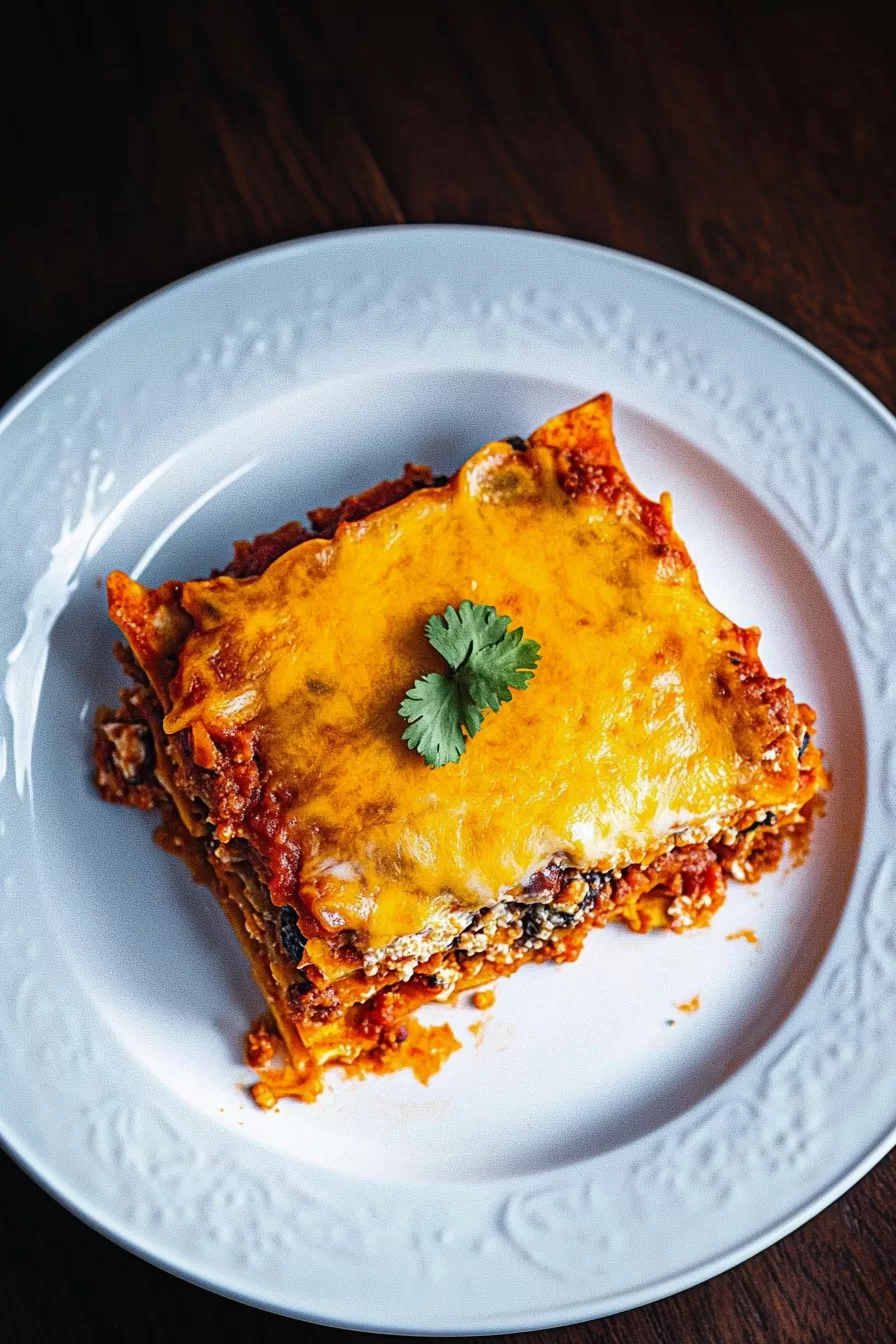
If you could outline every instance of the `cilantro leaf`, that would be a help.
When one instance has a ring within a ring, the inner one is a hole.
[[[458,761],[466,748],[466,740],[476,735],[483,724],[483,709],[497,710],[511,699],[511,689],[525,690],[534,675],[541,648],[534,640],[524,639],[521,627],[509,631],[510,617],[498,615],[494,607],[462,602],[457,609],[449,606],[443,615],[433,615],[424,626],[428,641],[449,662],[450,674],[431,673],[415,682],[397,712],[410,722],[402,738],[434,768]]]
[[[461,602],[458,609],[449,606],[443,616],[434,615],[426,622],[425,633],[430,643],[446,660],[452,668],[457,669],[469,656],[501,641],[510,623],[510,617],[498,616],[494,607],[478,605],[466,600]]]
[[[500,641],[474,652],[458,674],[466,684],[466,693],[477,707],[498,711],[500,704],[511,701],[511,688],[524,690],[531,680],[540,657],[540,647],[533,639],[523,639],[523,630],[518,627],[506,634]]]
[[[410,721],[402,736],[411,749],[418,751],[432,767],[458,762],[465,749],[465,741],[461,730],[462,714],[459,686],[453,678],[437,673],[431,673],[416,681],[399,707],[399,715]]]

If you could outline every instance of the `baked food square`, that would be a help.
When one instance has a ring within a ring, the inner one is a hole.
[[[453,1044],[444,1034],[425,1038],[407,1015],[424,1002],[444,1001],[534,961],[575,959],[588,929],[621,919],[639,933],[662,926],[677,932],[707,923],[724,897],[726,879],[750,880],[780,863],[787,840],[803,846],[826,774],[814,739],[814,716],[758,659],[759,631],[737,627],[709,603],[671,517],[671,499],[647,500],[630,481],[614,444],[610,396],[602,395],[549,421],[528,438],[487,443],[448,481],[409,465],[403,477],[311,515],[311,530],[296,523],[237,546],[230,566],[212,578],[146,588],[118,571],[108,581],[109,611],[128,642],[118,654],[133,683],[117,711],[99,714],[96,753],[99,786],[107,799],[161,810],[160,840],[212,888],[241,941],[271,1012],[249,1035],[248,1059],[263,1072],[255,1096],[265,1106],[287,1093],[311,1100],[328,1065],[381,1068],[409,1062],[423,1076]],[[452,725],[457,749],[434,769],[414,746],[412,688],[424,679],[450,702],[460,670],[443,677],[446,633],[469,617],[531,655],[498,695]]]

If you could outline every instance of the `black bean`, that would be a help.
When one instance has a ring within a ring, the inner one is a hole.
[[[749,834],[762,825],[775,825],[777,820],[775,812],[769,811],[763,816],[759,818],[743,830],[740,834],[745,835]]]
[[[527,451],[528,447],[528,443],[522,438],[516,435],[506,436],[505,442],[509,444],[514,451],[520,452]]]
[[[532,941],[539,937],[543,930],[543,922],[544,906],[536,905],[529,910],[523,915],[522,924],[523,937],[525,941]]]
[[[280,908],[279,927],[279,933],[281,945],[286,955],[293,961],[297,963],[301,960],[305,947],[306,941],[298,926],[296,912],[292,906],[286,905]]]
[[[585,870],[580,875],[587,885],[587,893],[582,903],[583,910],[588,910],[592,908],[601,892],[601,888],[612,882],[612,873],[595,870]]]

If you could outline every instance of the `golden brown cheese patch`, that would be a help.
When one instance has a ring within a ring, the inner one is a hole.
[[[655,505],[636,492],[618,462],[604,402],[595,402],[593,444],[582,452],[582,428],[549,421],[523,453],[502,442],[486,445],[446,487],[423,489],[366,519],[341,523],[332,539],[309,539],[277,558],[259,578],[223,577],[168,587],[157,611],[166,636],[183,636],[183,612],[193,623],[179,651],[165,730],[191,732],[194,761],[219,774],[238,741],[241,758],[251,749],[264,779],[278,781],[277,816],[269,825],[268,850],[281,843],[301,858],[295,891],[271,885],[277,896],[303,902],[327,933],[352,928],[373,948],[510,893],[558,852],[578,866],[608,869],[651,859],[681,829],[716,831],[747,808],[792,802],[798,771],[791,698],[756,662],[756,633],[735,627],[705,599],[682,542],[671,528],[668,498]],[[542,659],[531,687],[487,720],[459,763],[433,771],[402,742],[398,705],[417,676],[445,667],[422,633],[427,617],[465,599],[496,606],[542,645]],[[151,594],[119,576],[119,623],[127,627],[129,604],[155,614]]]

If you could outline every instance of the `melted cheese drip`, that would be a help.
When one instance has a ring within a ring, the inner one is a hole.
[[[503,443],[488,445],[467,463],[450,488],[420,491],[386,510],[341,528],[333,540],[312,540],[284,554],[257,580],[219,579],[185,584],[182,601],[197,625],[182,650],[180,695],[165,723],[170,732],[200,719],[213,736],[250,723],[267,776],[291,785],[303,859],[301,896],[326,928],[359,930],[363,946],[377,947],[422,930],[447,911],[484,906],[508,894],[557,853],[579,866],[606,869],[644,860],[668,847],[672,829],[709,826],[752,805],[773,804],[794,794],[796,759],[770,771],[759,763],[770,730],[764,708],[718,690],[720,670],[731,669],[728,651],[743,654],[743,634],[708,604],[690,564],[664,553],[632,509],[592,497],[570,498],[559,485],[555,455],[543,448],[519,455]],[[486,720],[459,763],[432,770],[403,741],[398,705],[416,677],[445,666],[423,635],[426,618],[464,599],[492,605],[540,643],[543,656],[531,686]]]

